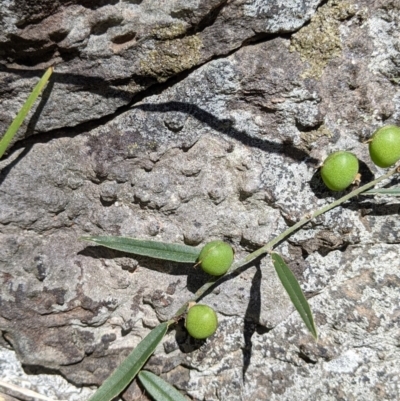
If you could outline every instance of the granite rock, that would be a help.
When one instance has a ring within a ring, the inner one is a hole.
[[[55,75],[7,156],[0,163],[0,346],[14,351],[28,374],[52,373],[57,382],[60,375],[81,389],[68,399],[84,400],[158,323],[168,320],[208,278],[198,268],[126,254],[78,241],[81,235],[121,235],[198,246],[218,238],[231,243],[238,259],[254,251],[312,211],[341,196],[325,189],[316,169],[328,153],[344,148],[359,157],[363,184],[384,172],[371,163],[365,141],[381,124],[400,124],[398,21],[398,1],[351,0],[267,2],[257,1],[102,1],[95,7],[88,1],[25,2],[7,1],[1,11],[0,125],[3,131],[46,66],[55,64]],[[277,247],[292,269],[310,302],[319,331],[318,343],[309,335],[278,280],[268,256],[255,261],[208,293],[202,301],[216,309],[221,324],[215,335],[203,343],[189,338],[181,322],[168,333],[146,366],[195,400],[392,400],[400,397],[399,354],[399,205],[395,197],[358,197],[318,217]],[[122,396],[125,401],[138,400],[143,395],[135,383]],[[52,384],[50,395],[60,399],[67,394]],[[37,381],[31,381],[31,389],[42,390]]]
[[[89,1],[55,1],[43,0],[36,2],[26,0],[22,2],[9,1],[4,4],[0,12],[1,34],[0,41],[1,73],[0,77],[1,117],[1,132],[9,124],[44,68],[51,65],[57,66],[50,86],[35,109],[19,137],[66,127],[71,127],[107,116],[112,116],[119,108],[131,104],[138,96],[142,97],[146,89],[181,74],[214,58],[226,55],[248,42],[264,36],[289,32],[299,29],[311,16],[321,0],[292,1],[285,3],[275,0],[265,5],[258,0],[246,1],[207,0],[183,2],[178,0],[165,2],[109,1],[96,2],[95,6]]]

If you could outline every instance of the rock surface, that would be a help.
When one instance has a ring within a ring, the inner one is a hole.
[[[89,1],[7,1],[0,10],[0,128],[3,133],[44,69],[54,63],[55,72],[40,101],[27,120],[7,158],[0,161],[0,346],[14,350],[27,373],[60,375],[86,392],[97,387],[158,322],[168,320],[208,278],[199,269],[104,249],[78,240],[81,235],[119,235],[199,246],[214,238],[231,242],[238,259],[257,249],[307,214],[341,196],[325,189],[315,168],[332,150],[350,149],[361,161],[362,184],[384,172],[370,162],[365,141],[381,124],[400,124],[399,1],[360,0],[342,1],[216,1],[101,1],[94,8]],[[357,198],[319,217],[278,247],[307,293],[320,335],[317,343],[309,335],[278,280],[268,257],[249,265],[241,274],[223,282],[202,300],[217,310],[221,324],[216,334],[204,343],[189,339],[181,323],[168,334],[145,368],[161,375],[194,400],[392,400],[400,397],[399,223],[397,198],[367,197]],[[122,396],[125,401],[143,399],[141,389],[134,383]],[[55,389],[51,396],[62,400],[65,394]],[[88,399],[77,390],[73,400]],[[30,387],[41,390],[33,380]]]

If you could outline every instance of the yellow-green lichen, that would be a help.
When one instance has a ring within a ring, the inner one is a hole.
[[[323,123],[317,130],[307,131],[300,134],[302,140],[307,149],[311,149],[313,145],[319,138],[324,137],[331,138],[332,134],[328,127],[326,127]]]
[[[175,38],[181,37],[185,34],[186,30],[186,28],[184,24],[180,23],[175,23],[177,24],[172,24],[164,26],[159,26],[151,30],[152,37],[153,36],[159,40],[171,40]]]
[[[194,36],[185,37],[181,39],[169,40],[162,42],[156,42],[156,48],[148,53],[145,58],[141,60],[140,65],[142,74],[156,78],[159,82],[163,82],[170,77],[178,73],[191,68],[199,63],[201,54],[202,42],[198,36],[194,35]]]
[[[300,53],[301,58],[309,64],[309,68],[302,74],[303,78],[311,77],[318,78],[322,75],[324,69],[328,62],[334,58],[340,56],[342,50],[342,46],[339,29],[342,21],[349,18],[355,14],[355,8],[350,2],[343,0],[331,0],[326,4],[320,8],[312,18],[310,23],[292,36],[290,50]]]
[[[137,154],[139,146],[139,144],[137,142],[133,142],[128,145],[126,149],[127,149],[127,153],[129,157],[131,157]]]
[[[158,147],[158,143],[155,141],[151,141],[146,144],[148,149],[152,151],[156,151]]]

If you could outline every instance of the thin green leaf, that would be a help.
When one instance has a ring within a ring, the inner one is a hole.
[[[148,371],[141,371],[138,376],[138,378],[149,394],[153,397],[155,401],[188,401],[188,399],[181,394],[177,389],[161,378],[154,374]]]
[[[363,195],[375,195],[386,196],[384,195],[391,196],[400,196],[400,187],[393,187],[391,188],[387,188],[371,189],[360,194]]]
[[[81,237],[80,239],[93,242],[99,245],[125,252],[160,259],[184,263],[195,263],[200,253],[201,249],[194,247],[185,245],[143,240],[125,237],[99,236],[90,236],[86,237]]]
[[[31,93],[28,98],[11,124],[3,137],[0,142],[0,158],[2,157],[8,146],[10,142],[15,135],[25,118],[28,113],[39,95],[48,81],[53,71],[53,67],[49,67],[46,71]]]
[[[275,269],[277,273],[279,278],[288,294],[293,304],[299,313],[302,319],[313,336],[317,341],[318,336],[312,313],[308,303],[295,277],[280,255],[274,252],[271,255]]]
[[[120,394],[128,385],[137,374],[151,355],[166,333],[168,328],[168,322],[165,322],[153,329],[136,347],[121,364],[105,381],[88,401],[109,401]]]

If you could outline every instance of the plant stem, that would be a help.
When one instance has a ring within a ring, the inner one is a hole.
[[[361,187],[354,190],[348,194],[329,204],[319,209],[308,215],[286,230],[281,234],[276,237],[267,244],[258,250],[250,254],[244,259],[246,260],[245,264],[253,260],[264,253],[270,252],[274,247],[284,239],[296,231],[301,227],[315,218],[340,205],[350,199],[357,196],[375,185],[380,182],[390,177],[398,172],[398,166],[385,174]]]
[[[241,267],[249,263],[265,253],[271,252],[274,247],[286,238],[313,219],[336,207],[350,199],[358,195],[384,180],[399,172],[400,172],[400,166],[391,170],[387,173],[342,197],[335,201],[309,214],[305,217],[279,235],[262,247],[246,256],[246,257],[235,263],[232,266],[227,273],[228,274],[232,273]],[[186,311],[188,303],[191,302],[198,301],[208,289],[217,284],[226,276],[223,276],[218,278],[214,278],[205,284],[194,294],[194,298],[189,301],[182,306],[175,315],[175,317],[179,316]]]
[[[186,312],[189,303],[192,302],[196,302],[202,297],[204,293],[216,283],[218,282],[221,277],[220,278],[216,277],[215,277],[206,283],[199,289],[195,293],[193,298],[183,304],[176,313],[175,312],[174,318],[179,318],[180,316]]]

